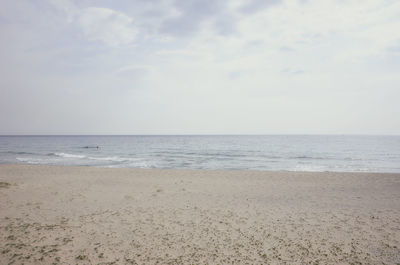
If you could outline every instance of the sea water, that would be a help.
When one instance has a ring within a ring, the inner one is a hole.
[[[303,171],[387,172],[400,172],[400,136],[310,135],[285,135],[235,136],[196,136],[191,136],[0,136],[0,163],[11,163],[84,166],[150,168],[199,169],[211,170],[215,169],[244,170]]]

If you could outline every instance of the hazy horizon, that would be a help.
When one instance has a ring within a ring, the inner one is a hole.
[[[400,74],[400,2],[391,0],[342,1],[290,0],[228,0],[153,0],[149,1],[65,0],[22,1],[3,0],[0,11],[0,68],[2,75],[0,82],[0,135],[400,135]]]
[[[283,133],[281,134],[0,134],[0,137],[4,137],[11,136],[9,137],[17,136],[15,137],[22,136],[20,137],[27,136],[57,136],[87,136],[362,136],[360,137],[367,136],[365,137],[372,136],[400,136],[400,134],[342,134],[313,134],[295,133],[291,134],[287,133]]]

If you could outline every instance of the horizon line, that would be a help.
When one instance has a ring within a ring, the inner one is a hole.
[[[273,133],[275,134],[0,134],[0,137],[18,137],[35,136],[39,137],[44,136],[69,136],[73,137],[78,136],[400,136],[400,134],[370,134],[348,133],[329,133],[325,134],[313,133],[308,134],[304,133],[285,133],[279,134]]]

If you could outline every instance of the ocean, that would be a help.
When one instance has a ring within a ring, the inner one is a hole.
[[[106,167],[155,168],[167,169],[244,170],[303,171],[364,172],[400,172],[400,136],[311,135],[290,135],[230,136],[196,136],[191,136],[0,136],[0,163],[88,166]]]

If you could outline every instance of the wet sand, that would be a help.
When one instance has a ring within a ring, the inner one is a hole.
[[[211,171],[132,169],[114,169],[87,167],[20,165],[0,165],[0,264],[217,264],[400,264],[400,174],[275,172],[249,171]]]

